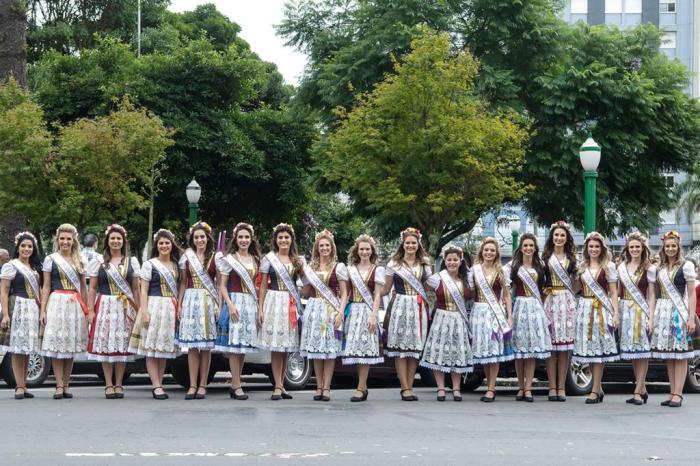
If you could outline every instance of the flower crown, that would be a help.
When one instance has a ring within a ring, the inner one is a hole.
[[[402,242],[405,240],[405,236],[416,236],[420,242],[422,238],[422,236],[421,231],[417,229],[412,227],[408,227],[407,229],[403,230],[400,234],[400,238]]]
[[[446,256],[448,251],[450,252],[448,253],[457,253],[462,259],[464,256],[464,252],[462,248],[458,245],[454,243],[449,243],[443,247],[441,252],[440,255],[444,261]]]
[[[288,228],[293,234],[294,232],[294,230],[291,224],[284,223],[280,223],[273,228],[273,233],[275,233],[280,229],[284,228]]]
[[[212,230],[211,226],[207,223],[203,221],[197,221],[190,227],[189,232],[190,236],[196,229],[204,229],[206,233],[211,234]]]
[[[680,243],[681,239],[681,236],[679,232],[675,230],[671,230],[667,232],[666,232],[661,235],[661,240],[664,241],[667,239],[677,239]]]
[[[355,243],[363,242],[367,242],[371,244],[372,246],[376,247],[376,243],[375,239],[371,236],[364,233],[360,235],[355,239]]]
[[[586,235],[584,242],[586,242],[593,239],[598,240],[604,243],[604,239],[602,235],[596,231],[592,231]]]
[[[325,229],[315,235],[315,241],[317,241],[320,239],[324,237],[334,240],[334,236],[331,231]]]
[[[625,238],[626,243],[632,240],[636,240],[641,241],[644,245],[648,245],[648,238],[639,231],[633,231],[629,233],[628,233]]]
[[[38,243],[36,238],[31,232],[27,231],[20,231],[14,238],[14,245],[18,247],[20,239],[21,238],[26,236],[31,238],[34,242],[34,243]]]
[[[571,226],[563,220],[560,219],[555,222],[551,224],[550,229],[553,229],[559,227],[563,228],[569,231],[571,230]]]
[[[241,222],[240,222],[234,226],[232,233],[233,237],[237,236],[238,231],[242,229],[246,229],[250,230],[252,236],[253,234],[254,236],[254,229],[252,225],[247,223]]]
[[[155,241],[159,235],[163,235],[167,237],[172,241],[174,239],[174,235],[171,231],[167,229],[162,228],[158,230],[157,230],[155,234],[153,236],[153,240]]]
[[[122,226],[118,224],[110,224],[106,229],[104,233],[105,236],[108,236],[111,232],[116,231],[120,233],[126,238],[128,235],[127,230]]]

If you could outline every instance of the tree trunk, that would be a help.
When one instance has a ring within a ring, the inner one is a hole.
[[[24,0],[0,0],[0,82],[12,76],[19,82],[21,86],[26,88],[27,81],[26,76],[26,42],[25,38],[27,25],[26,12],[26,4]]]

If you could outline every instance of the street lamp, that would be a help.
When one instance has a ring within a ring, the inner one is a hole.
[[[596,230],[596,189],[597,171],[601,155],[601,148],[593,139],[590,132],[587,138],[580,148],[579,152],[581,164],[583,168],[584,184],[584,235]]]
[[[194,178],[193,178],[191,182],[187,185],[186,190],[186,196],[189,203],[189,220],[191,226],[197,221],[197,215],[198,203],[200,199],[201,195],[201,188]]]
[[[512,255],[514,258],[517,247],[518,249],[519,232],[521,225],[521,221],[519,216],[512,216],[508,222],[509,227],[511,231],[512,239]]]

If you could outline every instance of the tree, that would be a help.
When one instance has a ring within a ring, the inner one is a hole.
[[[26,59],[25,34],[27,22],[25,5],[22,0],[0,0],[0,24],[2,27],[0,30],[0,82],[10,77],[14,77],[22,86],[26,86]]]
[[[473,85],[478,67],[477,63],[466,51],[451,55],[449,36],[426,32],[413,41],[411,50],[374,91],[360,96],[355,106],[349,113],[339,109],[340,125],[330,136],[328,143],[320,146],[316,159],[324,176],[335,182],[354,199],[354,207],[374,219],[375,225],[386,227],[393,235],[409,224],[423,230],[425,241],[433,254],[452,238],[468,231],[484,212],[499,205],[506,199],[516,199],[525,193],[527,187],[514,178],[522,167],[527,130],[515,114],[506,112],[497,113],[475,95]]]

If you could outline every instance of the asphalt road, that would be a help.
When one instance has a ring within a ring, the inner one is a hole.
[[[125,400],[105,400],[100,387],[92,383],[73,386],[74,400],[51,400],[52,388],[34,389],[35,400],[14,400],[10,389],[0,389],[2,464],[150,465],[183,464],[230,464],[233,458],[240,464],[461,464],[486,465],[495,464],[541,465],[584,464],[698,464],[697,448],[700,443],[700,395],[688,395],[681,409],[660,407],[664,394],[652,394],[647,406],[626,405],[627,390],[608,391],[604,404],[585,406],[582,398],[569,397],[566,403],[546,402],[546,391],[539,391],[534,404],[514,402],[512,389],[501,389],[495,404],[479,403],[480,393],[465,394],[463,403],[434,401],[434,389],[418,387],[419,402],[401,402],[397,388],[372,388],[367,403],[350,403],[351,389],[334,390],[329,403],[311,401],[312,391],[294,392],[294,400],[269,401],[269,384],[255,384],[250,391],[250,401],[230,401],[224,383],[213,384],[206,400],[184,401],[184,389],[171,385],[167,387],[172,399],[162,401],[152,400],[148,385],[128,386]]]

